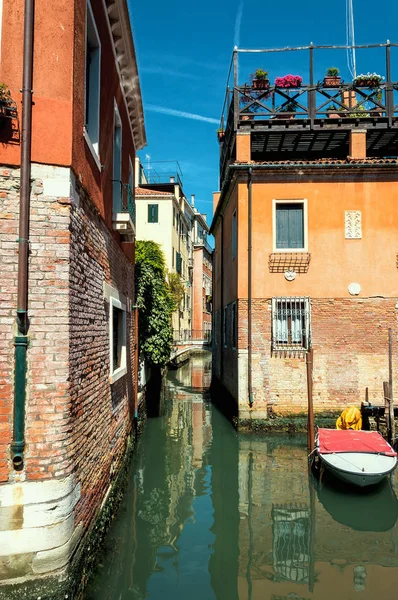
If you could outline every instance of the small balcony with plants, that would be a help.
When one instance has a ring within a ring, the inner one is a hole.
[[[369,156],[396,156],[398,146],[398,83],[395,68],[398,64],[398,44],[387,43],[356,46],[356,50],[361,56],[360,64],[380,65],[383,72],[366,71],[352,76],[346,66],[346,47],[310,45],[306,47],[256,50],[234,48],[218,134],[220,145],[220,166],[221,180],[228,164],[234,160],[235,136],[240,129],[252,133],[252,158],[260,160],[277,160],[286,157],[286,153],[317,158],[347,156],[348,138],[351,129],[367,129],[367,151]],[[262,62],[244,81],[245,73],[251,73],[240,64],[248,60]],[[287,56],[296,68],[285,74],[279,72],[278,63],[285,65]],[[325,56],[336,64],[340,61],[343,68],[336,66],[325,67]]]
[[[129,184],[123,183],[119,181],[114,181],[113,196],[113,229],[119,232],[126,241],[133,241],[135,234],[135,224],[136,218],[135,201],[132,186]]]

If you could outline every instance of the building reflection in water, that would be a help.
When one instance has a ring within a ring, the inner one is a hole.
[[[205,389],[210,380],[211,356],[196,357],[177,371],[170,372],[162,404],[161,417],[149,419],[133,462],[130,484],[119,515],[108,537],[106,554],[99,561],[98,576],[87,592],[86,600],[187,600],[349,600],[360,592],[361,599],[393,600],[398,576],[398,547],[396,535],[397,501],[391,482],[368,494],[359,496],[326,484],[318,488],[308,480],[306,447],[303,438],[274,437],[238,434],[210,402]]]

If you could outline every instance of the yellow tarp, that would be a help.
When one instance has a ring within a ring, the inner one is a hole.
[[[336,428],[340,430],[345,430],[350,429],[357,430],[361,430],[362,426],[362,422],[361,413],[359,409],[355,407],[348,407],[343,411],[339,417],[336,422]]]

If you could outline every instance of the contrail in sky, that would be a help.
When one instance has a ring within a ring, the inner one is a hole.
[[[218,124],[219,120],[213,118],[207,117],[193,113],[186,112],[178,110],[172,109],[167,108],[156,105],[150,104],[145,104],[145,109],[151,112],[154,112],[162,114],[166,114],[172,116],[189,119],[211,123]]]
[[[239,47],[240,41],[240,36],[241,24],[243,12],[243,0],[241,0],[240,4],[239,5],[235,23],[234,42],[234,48],[235,46]]]

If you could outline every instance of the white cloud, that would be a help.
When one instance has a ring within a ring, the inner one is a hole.
[[[218,124],[220,120],[213,118],[207,117],[193,113],[172,109],[151,104],[145,104],[144,107],[146,111],[159,113],[177,117],[182,118],[190,119],[204,122]]]

